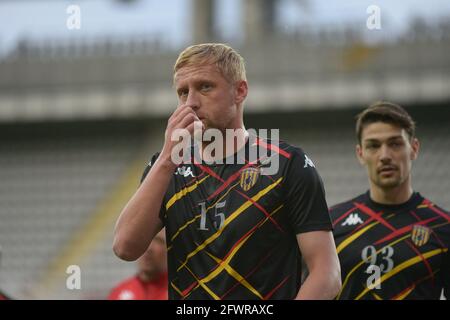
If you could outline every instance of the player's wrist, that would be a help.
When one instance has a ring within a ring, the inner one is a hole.
[[[172,174],[175,170],[177,167],[177,165],[173,163],[173,162],[170,156],[166,156],[163,152],[159,157],[157,162],[156,162],[154,166],[157,166],[159,170],[162,170],[169,174]]]

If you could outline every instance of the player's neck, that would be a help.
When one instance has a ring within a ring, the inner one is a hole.
[[[374,202],[382,204],[391,205],[395,205],[404,203],[408,201],[411,197],[413,193],[412,187],[410,183],[406,183],[397,187],[388,189],[386,188],[381,188],[375,185],[371,185],[370,192],[370,197]]]
[[[227,133],[223,131],[223,140],[219,142],[219,146],[220,146],[223,153],[219,154],[211,154],[208,152],[204,152],[210,143],[203,143],[202,147],[203,153],[202,158],[204,161],[211,162],[223,160],[237,153],[240,149],[244,148],[246,143],[248,139],[248,133],[244,126],[238,128],[232,128],[226,130],[230,130],[229,133],[234,132],[233,136],[229,136],[227,142]]]
[[[139,279],[143,282],[148,282],[153,281],[156,277],[157,279],[158,273],[154,272],[152,272],[140,271],[138,274]]]

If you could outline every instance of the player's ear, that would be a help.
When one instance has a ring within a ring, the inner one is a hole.
[[[248,86],[247,81],[243,80],[239,80],[241,81],[237,81],[235,85],[235,103],[237,104],[241,104],[245,99],[248,93]]]
[[[413,138],[411,141],[411,153],[410,158],[411,160],[415,160],[417,159],[420,147],[420,143],[418,139],[417,138]]]
[[[360,144],[358,143],[355,148],[355,152],[358,159],[361,165],[365,165],[365,162],[362,156],[362,148]]]

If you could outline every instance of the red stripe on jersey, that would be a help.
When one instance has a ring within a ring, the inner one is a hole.
[[[284,285],[289,278],[291,276],[287,276],[286,278],[281,281],[283,282],[281,282],[264,297],[264,300],[266,300],[270,299],[273,294],[281,287]]]
[[[413,283],[413,284],[407,287],[407,288],[403,290],[399,293],[390,299],[391,300],[398,300],[398,299],[409,291],[415,290],[413,289],[416,287],[416,283]],[[429,277],[428,275],[427,277]]]
[[[256,141],[256,144],[261,146],[268,150],[270,149],[270,150],[274,151],[283,156],[286,158],[290,159],[291,158],[291,154],[282,149],[281,150],[278,146],[268,143],[267,143],[262,139],[258,137]]]
[[[383,225],[393,231],[397,230],[389,224],[386,220],[381,217],[381,216],[383,213],[382,211],[379,213],[378,214],[365,205],[361,203],[355,203],[356,207],[362,211],[375,220],[376,220]]]
[[[396,237],[397,236],[404,234],[412,230],[413,226],[418,225],[425,225],[437,219],[438,219],[438,217],[434,217],[429,219],[403,227],[399,229],[398,229],[390,234],[374,243],[376,245],[380,244],[384,242],[392,239]]]
[[[358,208],[370,216],[375,218],[377,220],[382,224],[394,232],[397,231],[396,229],[385,220],[381,217],[382,213],[381,211],[378,215],[368,207],[363,204],[359,203],[358,205],[357,203]],[[428,262],[423,256],[417,249],[414,244],[412,244],[408,239],[404,242],[419,256],[426,267],[430,276],[431,276],[433,280],[431,281],[434,281],[434,277],[432,269]]]
[[[408,291],[413,290],[416,286],[417,285],[421,282],[426,280],[430,278],[430,275],[427,275],[427,276],[417,280],[411,285],[410,285],[392,298],[390,299],[392,300],[396,300],[403,295]],[[434,277],[434,272],[433,275]]]
[[[236,242],[234,244],[228,252],[222,259],[221,257],[221,262],[217,263],[213,268],[209,270],[209,274],[213,272],[219,267],[221,266],[222,262],[226,260],[228,257],[240,243],[250,236],[257,228],[259,228],[264,220],[263,220],[257,224],[246,233]],[[192,283],[187,289],[182,292],[186,296],[195,286],[198,281]]]
[[[273,251],[273,248],[271,251],[262,258],[260,262],[258,262],[256,266],[248,273],[244,276],[243,276],[245,280],[246,280],[261,267],[266,260],[272,255]],[[221,297],[222,301],[224,299],[233,291],[240,285],[240,282],[236,282],[231,288],[224,293]]]
[[[252,204],[262,212],[263,212],[266,217],[276,226],[279,231],[284,233],[285,232],[283,229],[270,215],[260,204],[256,202],[245,194],[237,190],[233,190],[241,195],[246,199],[252,203]],[[223,183],[225,183],[225,181],[212,170],[210,168],[197,164],[195,165],[212,176]]]
[[[190,293],[192,289],[198,285],[198,281],[196,281],[192,283],[189,287],[182,291],[183,297],[184,298]]]
[[[244,166],[239,170],[228,178],[216,191],[207,198],[207,200],[211,200],[213,198],[221,192],[228,186],[233,182],[239,177],[243,170],[249,167],[254,164],[253,161],[252,163],[248,163],[248,164]]]
[[[426,199],[424,199],[423,204],[428,206],[428,208],[442,217],[449,222],[450,222],[450,216],[437,208],[434,205],[430,200]]]
[[[200,164],[194,164],[197,166],[203,171],[207,173],[211,176],[223,182],[223,179],[218,175],[211,169],[207,167]]]
[[[439,243],[443,248],[446,247],[442,241],[437,235],[435,231],[434,231],[432,227],[430,228],[431,232]],[[415,217],[417,221],[421,221],[423,220],[419,218],[413,210],[411,210],[410,213]]]

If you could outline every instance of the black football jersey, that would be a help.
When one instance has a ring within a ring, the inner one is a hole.
[[[236,152],[231,165],[227,159],[223,164],[188,163],[177,166],[164,198],[159,217],[165,226],[168,251],[169,285],[169,299],[293,299],[300,288],[301,272],[301,258],[296,235],[305,232],[332,229],[322,182],[313,163],[302,150],[284,142],[276,143],[257,137],[246,142],[244,155]],[[269,161],[273,161],[275,155],[279,160],[279,168],[275,174],[264,174]],[[262,148],[267,151],[266,155],[255,160],[248,157],[255,148]],[[143,180],[159,154],[155,154],[144,172]]]
[[[330,209],[338,255],[341,265],[342,289],[337,299],[439,299],[443,288],[448,298],[450,286],[449,282],[450,270],[448,247],[450,243],[450,214],[416,192],[411,197],[406,203],[398,205],[384,205],[373,202],[367,192],[351,200],[335,206]]]

